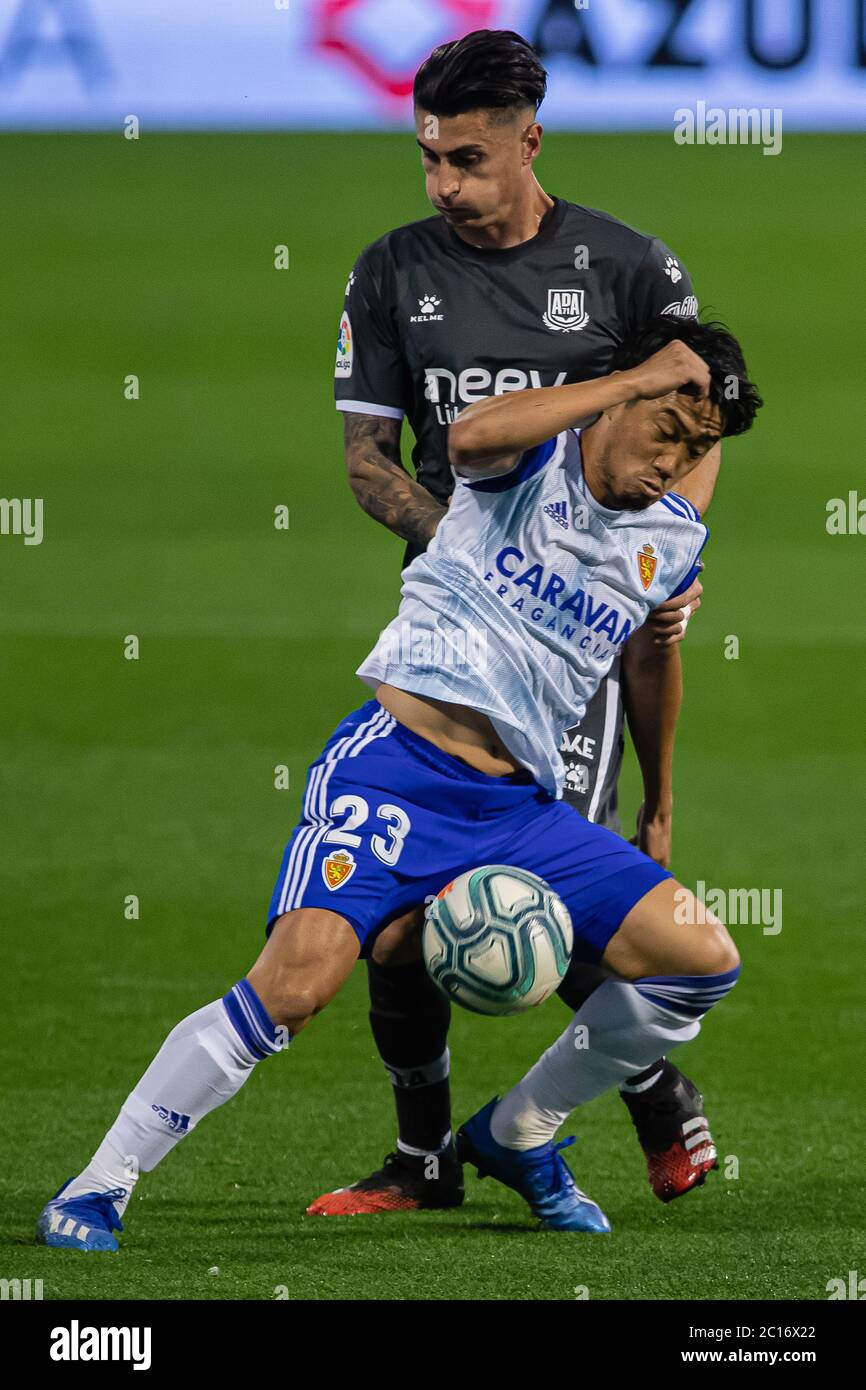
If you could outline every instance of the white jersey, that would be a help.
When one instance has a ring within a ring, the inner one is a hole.
[[[672,493],[640,511],[614,511],[597,503],[584,480],[579,430],[570,430],[523,455],[508,473],[475,481],[459,479],[450,507],[427,550],[404,569],[400,610],[357,672],[373,688],[383,681],[409,692],[468,706],[487,715],[510,754],[550,793],[561,797],[564,775],[560,746],[563,732],[577,721],[625,642],[653,608],[688,585],[708,533],[691,503]]]

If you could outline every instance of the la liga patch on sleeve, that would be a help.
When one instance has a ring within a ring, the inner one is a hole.
[[[341,378],[350,376],[353,368],[353,337],[349,314],[344,311],[341,318],[337,346],[335,369],[335,378]]]

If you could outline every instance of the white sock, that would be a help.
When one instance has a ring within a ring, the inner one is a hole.
[[[61,1195],[65,1198],[95,1191],[123,1190],[124,1195],[113,1202],[121,1215],[141,1172],[149,1172],[207,1114],[237,1094],[259,1060],[280,1050],[289,1035],[274,1026],[249,982],[243,979],[222,999],[214,1001],[186,1018],[171,1031],[154,1059],[122,1107],[118,1117],[88,1165]]]
[[[679,1015],[646,998],[634,985],[610,980],[601,985],[585,1002],[561,1036],[499,1104],[491,1118],[491,1132],[496,1142],[516,1150],[527,1150],[549,1142],[571,1111],[644,1069],[666,1051],[697,1036],[700,1020]]]

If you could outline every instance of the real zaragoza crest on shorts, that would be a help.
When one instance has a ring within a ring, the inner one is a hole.
[[[585,291],[581,289],[548,289],[548,299],[547,310],[543,316],[544,325],[553,331],[572,332],[582,330],[590,320],[585,310]]]
[[[637,554],[639,575],[642,586],[645,591],[649,589],[654,577],[657,565],[657,557],[651,544],[646,543]]]
[[[347,882],[354,872],[357,866],[353,855],[348,850],[339,850],[333,852],[325,858],[322,864],[322,872],[325,885],[332,891],[337,889]]]

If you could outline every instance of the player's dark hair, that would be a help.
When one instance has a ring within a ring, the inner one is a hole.
[[[509,112],[516,108],[531,106],[537,112],[546,92],[547,74],[531,44],[515,31],[481,29],[437,47],[421,65],[414,80],[413,96],[416,107],[436,115],[449,117],[480,109]]]
[[[697,318],[660,314],[640,327],[616,348],[611,363],[611,370],[627,370],[640,364],[671,341],[681,340],[708,364],[711,374],[709,397],[720,409],[723,423],[722,437],[741,434],[750,428],[763,401],[754,383],[749,380],[745,360],[738,341],[723,324],[717,321],[700,322]]]

